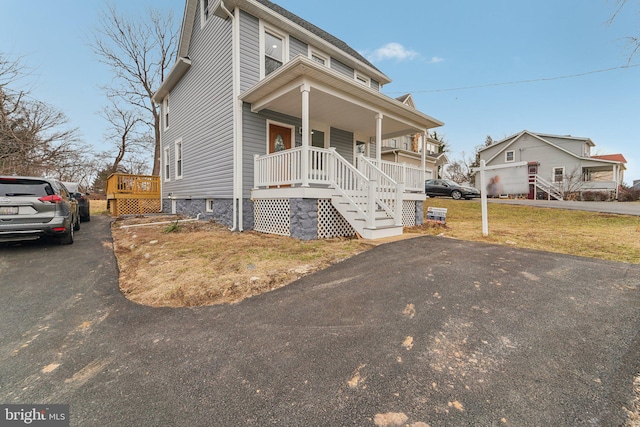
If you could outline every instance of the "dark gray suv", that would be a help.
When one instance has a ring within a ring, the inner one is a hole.
[[[72,244],[74,240],[74,231],[80,230],[80,222],[77,201],[71,197],[66,188],[58,181],[54,179],[33,177],[0,176],[0,242],[8,242],[32,240],[47,236],[56,238],[60,244]]]

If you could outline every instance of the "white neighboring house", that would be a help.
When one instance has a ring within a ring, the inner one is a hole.
[[[565,198],[569,193],[574,194],[590,191],[608,192],[617,198],[619,188],[623,181],[626,161],[622,154],[600,155],[591,155],[591,151],[595,144],[588,138],[537,133],[525,130],[483,148],[479,152],[480,159],[485,161],[487,167],[496,166],[504,166],[498,173],[491,173],[487,175],[490,182],[486,185],[489,196],[526,195],[531,199],[543,197],[561,199]],[[514,164],[513,168],[509,168],[509,164]]]

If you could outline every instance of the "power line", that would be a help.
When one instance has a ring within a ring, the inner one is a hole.
[[[452,88],[427,90],[409,91],[399,91],[387,92],[388,94],[403,93],[429,93],[444,92],[464,90],[482,88],[499,86],[520,84],[544,81],[549,81],[579,77],[580,77],[592,74],[601,73],[622,69],[634,68],[635,67],[640,67],[640,64],[633,64],[631,65],[624,65],[605,69],[589,71],[587,72],[569,75],[545,78],[540,78],[525,80],[505,82],[487,84]]]

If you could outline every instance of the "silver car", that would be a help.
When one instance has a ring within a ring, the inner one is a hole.
[[[80,222],[77,201],[71,197],[65,186],[55,179],[32,177],[6,176],[0,176],[0,242],[9,242],[40,239],[47,236],[56,238],[60,244],[72,244],[74,240],[74,231],[80,230]]]

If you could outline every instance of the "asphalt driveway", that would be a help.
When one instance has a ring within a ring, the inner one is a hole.
[[[117,289],[117,265],[111,250],[107,218],[95,216],[77,235],[74,246],[0,248],[0,290],[2,297],[0,340],[0,403],[70,403],[71,425],[92,426],[219,426],[252,425],[309,426],[372,425],[491,426],[610,426],[624,423],[633,398],[632,381],[640,372],[640,266],[453,240],[429,236],[383,245],[273,292],[234,305],[183,309],[153,309],[128,302]],[[64,273],[83,269],[91,273],[81,280],[69,282]]]

